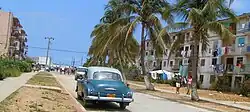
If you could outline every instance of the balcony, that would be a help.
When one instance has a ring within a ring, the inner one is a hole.
[[[225,71],[226,73],[241,74],[246,74],[250,73],[250,64],[243,64],[242,68],[240,68],[237,66],[229,64],[230,65],[226,65],[225,67]]]

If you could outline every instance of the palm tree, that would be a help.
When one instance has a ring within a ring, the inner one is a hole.
[[[197,80],[198,58],[199,60],[198,53],[198,44],[202,42],[202,51],[206,51],[208,44],[208,40],[209,36],[208,31],[212,31],[214,33],[218,34],[223,41],[224,42],[229,43],[233,42],[231,40],[234,35],[223,25],[218,21],[217,22],[218,19],[228,17],[233,20],[237,20],[235,15],[231,9],[226,4],[226,0],[191,0],[193,1],[187,0],[179,0],[176,5],[175,10],[177,14],[183,17],[185,23],[183,25],[185,24],[187,26],[191,26],[193,30],[192,37],[193,44],[192,51],[190,59],[191,59],[192,67],[192,79],[193,77],[192,84],[192,88],[191,99],[196,101],[200,99],[199,98],[197,91]]]
[[[126,65],[130,63],[130,64],[135,62],[135,59],[138,54],[139,50],[139,45],[135,39],[132,34],[127,36],[130,37],[125,41],[126,32],[128,29],[130,25],[130,19],[128,18],[122,18],[124,14],[122,14],[123,12],[118,11],[114,8],[118,5],[124,2],[123,1],[115,0],[111,0],[108,4],[105,9],[106,10],[104,15],[101,19],[101,23],[97,25],[96,26],[91,35],[93,38],[91,47],[89,49],[89,53],[88,53],[92,58],[91,63],[97,60],[99,61],[100,60],[108,66],[117,65],[117,64],[121,66],[121,70],[123,73],[123,66],[128,66]],[[105,63],[106,59],[107,57],[108,59],[108,63]]]
[[[125,42],[131,37],[130,35],[134,33],[135,30],[138,25],[141,25],[141,34],[140,55],[140,59],[142,71],[144,75],[144,80],[146,85],[146,89],[153,90],[154,90],[154,86],[150,83],[149,77],[146,72],[145,65],[145,41],[147,38],[151,40],[152,40],[154,47],[160,49],[158,50],[157,51],[157,55],[160,56],[166,47],[162,39],[155,39],[157,36],[162,27],[160,19],[157,15],[161,15],[163,20],[164,19],[165,20],[169,23],[167,24],[172,24],[173,22],[173,17],[169,11],[163,12],[164,8],[166,10],[171,8],[168,2],[164,0],[124,0],[123,4],[120,5],[116,7],[116,10],[122,11],[125,12],[125,13],[127,17],[125,18],[130,18],[129,29],[123,29],[127,31],[126,35]],[[149,33],[149,36],[145,35]]]

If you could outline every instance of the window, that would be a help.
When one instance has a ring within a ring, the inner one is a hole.
[[[176,36],[173,36],[172,39],[175,40],[176,40]]]
[[[210,75],[210,84],[214,82],[215,80],[215,75]]]
[[[95,72],[93,76],[93,79],[96,80],[121,80],[121,78],[120,74],[118,74],[113,72],[102,71],[98,72]]]
[[[201,59],[201,63],[200,64],[201,66],[205,66],[205,59]]]
[[[245,38],[244,37],[240,37],[239,39],[238,37],[238,47],[244,47],[245,43]]]
[[[170,66],[173,66],[173,61],[170,61]]]
[[[166,67],[166,61],[164,61],[163,66]]]
[[[86,70],[86,68],[77,68],[77,72],[85,72]]]
[[[201,84],[203,83],[204,75],[200,75],[200,79],[199,80]]]
[[[243,62],[243,57],[237,57],[237,64],[241,64],[240,63],[242,64]]]
[[[168,49],[166,49],[165,52],[168,53]]]
[[[189,50],[189,46],[186,46],[185,49],[185,51],[188,51]]]
[[[149,47],[149,42],[146,42],[146,46]]]
[[[212,61],[212,65],[216,65],[217,63],[217,58],[213,58]]]
[[[145,54],[147,57],[148,53],[148,52],[146,52]]]
[[[153,66],[156,67],[156,62],[153,62]]]
[[[151,54],[152,55],[154,55],[154,51],[152,49]]]

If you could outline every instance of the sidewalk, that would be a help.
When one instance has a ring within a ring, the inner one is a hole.
[[[239,104],[235,104],[237,103],[230,101],[232,102],[228,101],[223,101],[217,100],[206,98],[200,97],[200,100],[211,102],[224,105],[235,108],[242,109],[250,111],[250,107],[248,106],[241,105]],[[176,94],[175,91],[160,89],[156,87],[155,88],[157,91],[171,93]],[[133,83],[133,81],[129,81],[129,84],[136,86],[142,87],[146,87],[144,85],[140,84]],[[182,94],[183,93],[179,94],[179,95],[187,97],[190,97],[190,95]]]
[[[11,94],[24,85],[29,79],[33,77],[33,75],[37,74],[33,72],[30,73],[23,73],[21,76],[17,77],[11,77],[7,78],[2,81],[0,81],[0,102],[4,100],[6,98]]]

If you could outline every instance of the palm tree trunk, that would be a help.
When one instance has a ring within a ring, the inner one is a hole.
[[[199,60],[198,55],[198,50],[197,50],[199,42],[196,38],[194,41],[195,41],[193,46],[192,53],[192,83],[191,96],[191,100],[198,101],[199,99],[198,93],[197,90],[197,72],[198,66],[197,68],[198,62],[198,58]]]
[[[146,72],[145,63],[144,64],[145,60],[144,57],[145,59],[145,43],[146,37],[144,36],[145,28],[145,24],[142,23],[142,27],[141,38],[141,52],[140,50],[141,60],[140,58],[141,64],[142,72],[144,76],[144,79],[147,91],[148,90],[154,90],[154,86],[152,85],[150,81],[149,76]]]

